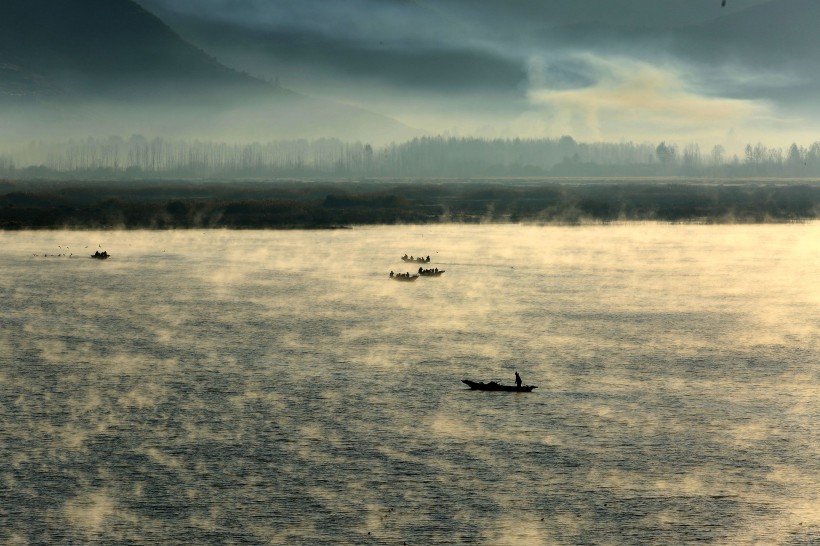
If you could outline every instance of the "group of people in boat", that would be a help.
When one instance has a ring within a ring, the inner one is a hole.
[[[422,267],[419,267],[418,274],[403,273],[398,273],[390,272],[390,278],[400,280],[412,280],[420,276],[437,276],[445,272],[442,270],[440,271],[436,268],[426,269]],[[425,257],[418,257],[408,256],[408,254],[404,254],[401,259],[406,262],[413,262],[426,264],[431,262],[430,256]]]
[[[109,255],[106,250],[101,252],[99,251],[95,251],[95,252],[92,256],[93,258],[104,259],[109,257]]]
[[[402,260],[407,261],[414,261],[422,263],[429,263],[431,260],[429,254],[426,258],[420,257],[414,258],[412,255],[408,257],[407,253],[403,257],[402,255]]]

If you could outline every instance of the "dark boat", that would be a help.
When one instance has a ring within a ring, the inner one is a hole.
[[[437,277],[444,273],[445,271],[444,270],[430,269],[425,270],[421,268],[420,267],[418,273],[420,276],[433,277]]]
[[[399,274],[392,274],[391,272],[390,279],[394,280],[407,282],[414,281],[419,278],[419,275]]]
[[[409,257],[406,255],[401,257],[404,262],[417,263],[430,263],[430,258],[428,255],[426,258],[420,257],[417,258]]]
[[[89,256],[94,259],[99,259],[103,260],[108,258],[111,256],[106,252],[108,251],[98,252],[100,251],[95,251],[94,255]]]
[[[470,381],[471,380],[461,380],[473,390],[495,391],[514,392],[530,392],[538,386],[533,386],[523,385],[519,387],[514,385],[503,385],[493,381],[487,383]]]

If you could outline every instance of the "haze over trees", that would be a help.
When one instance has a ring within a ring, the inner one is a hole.
[[[247,144],[192,140],[179,140],[133,135],[129,137],[90,138],[52,143],[32,141],[7,150],[0,149],[0,176],[23,179],[73,177],[85,178],[134,179],[142,177],[183,178],[369,177],[373,178],[434,177],[478,178],[512,176],[548,177],[553,176],[663,176],[733,178],[777,177],[786,178],[820,178],[820,140],[805,146],[794,143],[786,149],[771,148],[761,143],[746,145],[742,157],[728,155],[721,144],[703,152],[697,144],[681,147],[668,143],[581,143],[568,136],[557,139],[492,139],[441,137],[425,137],[383,146],[329,139],[256,142]]]

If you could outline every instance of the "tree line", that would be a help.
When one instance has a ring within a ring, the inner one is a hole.
[[[670,143],[581,143],[566,135],[557,139],[497,139],[438,137],[425,137],[377,147],[367,143],[326,139],[239,143],[171,139],[134,135],[130,137],[85,138],[53,143],[34,141],[0,148],[0,176],[21,179],[66,177],[120,179],[175,178],[388,177],[453,177],[460,178],[579,176],[667,176],[737,178],[767,177],[778,178],[820,178],[820,141],[804,146],[794,143],[787,148],[769,147],[761,143],[746,145],[742,156],[727,154],[723,146],[717,145],[706,151],[696,144],[681,146]]]
[[[161,229],[184,228],[277,229],[293,228],[316,229],[363,225],[496,222],[503,223],[568,224],[638,221],[722,223],[798,222],[816,220],[820,214],[820,185],[796,181],[718,183],[620,180],[608,181],[508,179],[501,181],[472,181],[460,182],[436,180],[335,182],[265,181],[206,182],[160,180],[152,182],[73,181],[0,181],[0,229]]]

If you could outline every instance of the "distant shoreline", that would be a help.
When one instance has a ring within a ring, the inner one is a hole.
[[[570,225],[635,221],[653,221],[671,223],[790,223],[812,221],[820,217],[820,182],[815,180],[771,179],[726,180],[669,178],[524,178],[465,180],[441,179],[408,179],[341,181],[315,180],[222,181],[148,180],[131,181],[49,180],[27,181],[0,180],[0,230],[78,229],[339,229],[362,225],[381,225],[459,223],[514,223]]]

